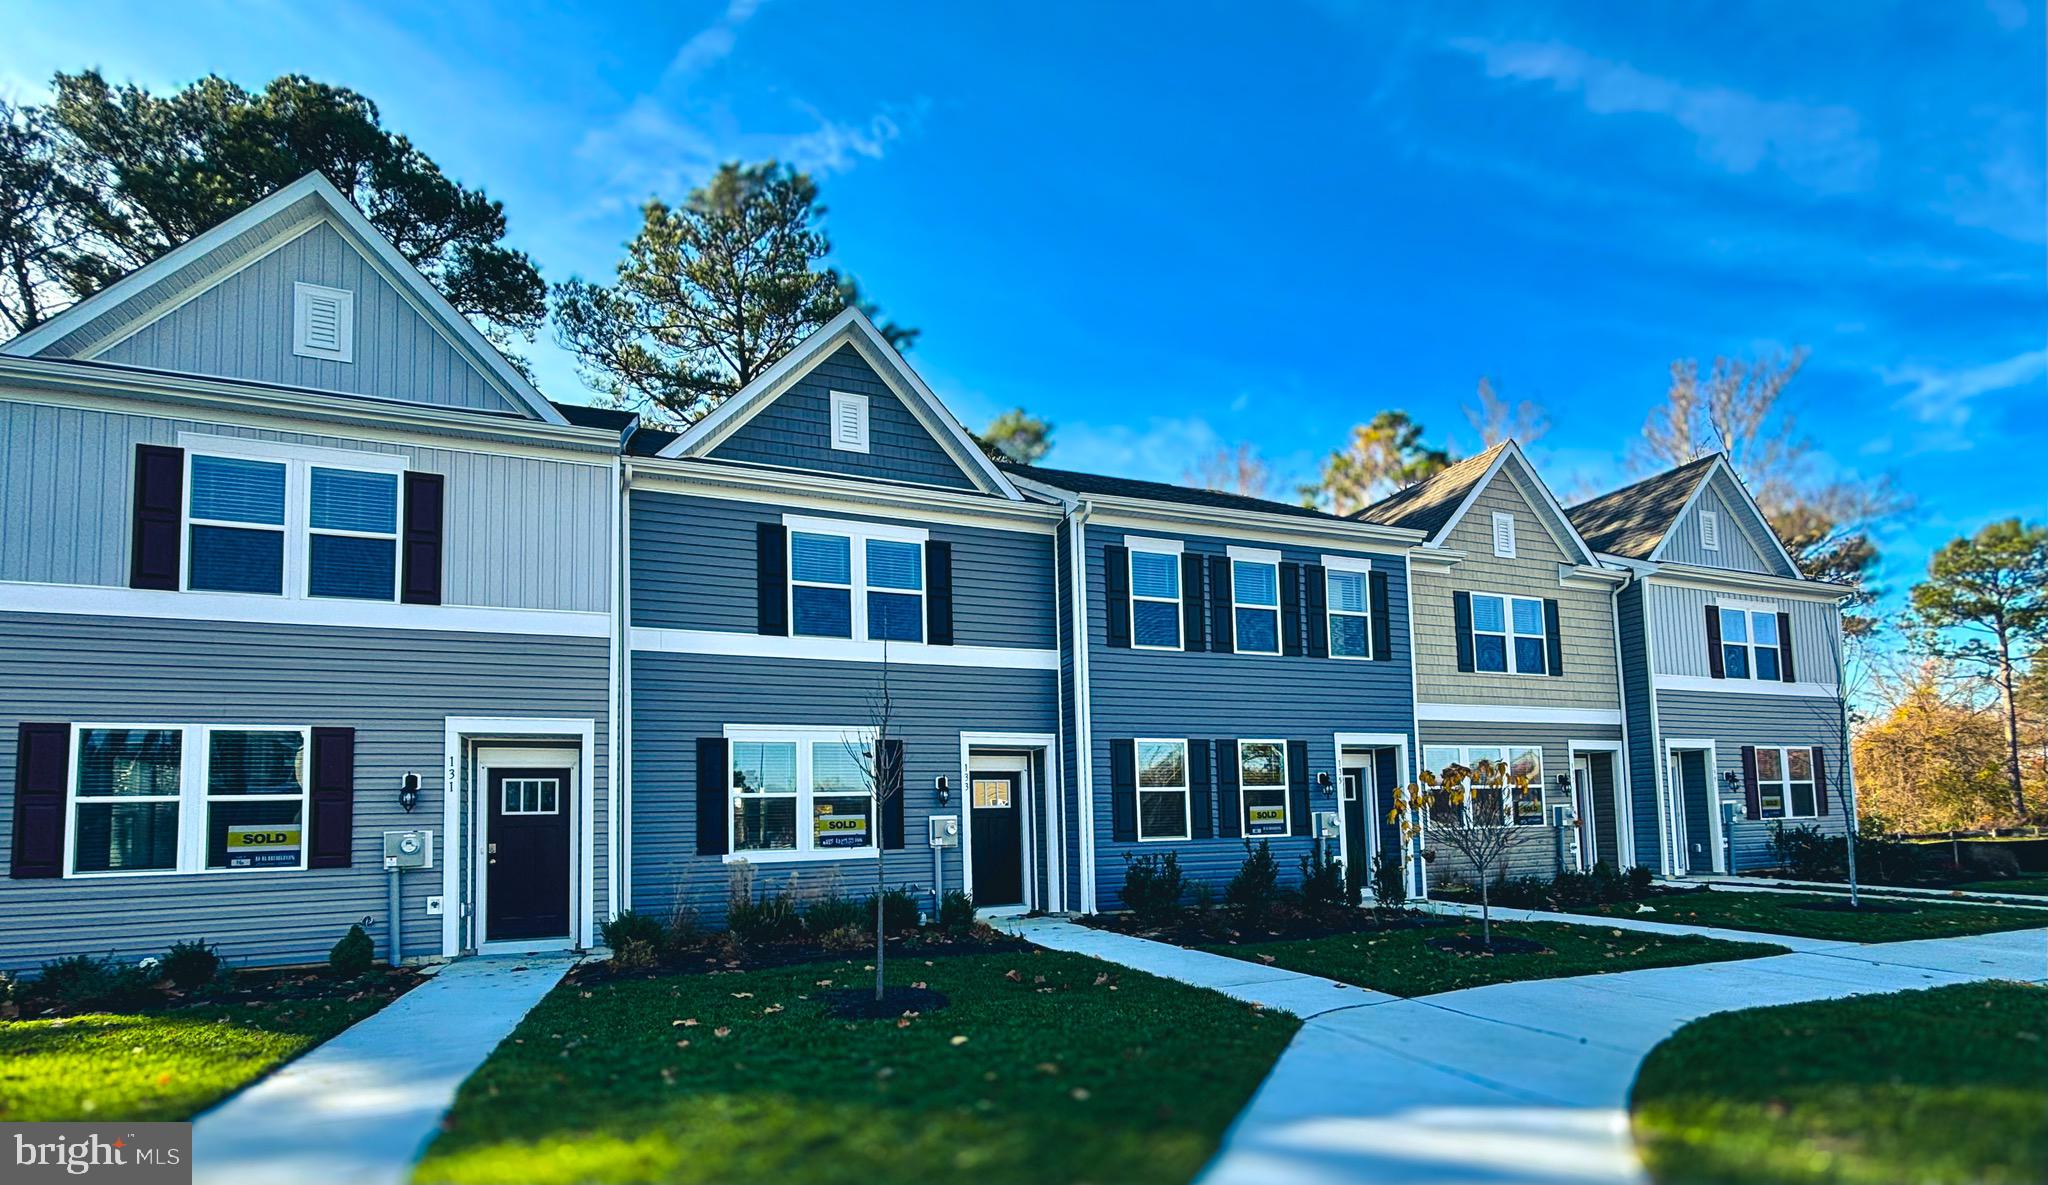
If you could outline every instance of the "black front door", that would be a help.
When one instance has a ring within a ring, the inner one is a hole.
[[[489,770],[486,872],[486,941],[569,937],[570,846],[569,801],[571,782],[567,768],[493,769]]]
[[[1350,901],[1361,901],[1370,896],[1370,843],[1367,822],[1367,801],[1371,788],[1368,772],[1362,764],[1343,768],[1340,789],[1340,801],[1346,856],[1345,880]]]
[[[973,855],[973,898],[977,907],[996,907],[1023,904],[1022,841],[1023,776],[1015,772],[978,772],[971,775],[970,797]]]

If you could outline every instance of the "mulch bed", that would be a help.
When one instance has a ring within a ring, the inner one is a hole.
[[[871,987],[834,989],[819,996],[827,1004],[829,1016],[840,1019],[890,1019],[902,1017],[906,1014],[923,1015],[942,1010],[950,1004],[949,998],[942,992],[920,986],[888,985],[881,1000],[877,1001]]]
[[[838,960],[873,959],[873,944],[852,948],[828,947],[811,940],[746,945],[722,940],[722,934],[690,948],[669,953],[653,966],[620,969],[609,962],[589,962],[578,965],[568,977],[573,983],[592,983],[698,974],[724,974]],[[985,927],[961,936],[925,931],[889,936],[886,946],[887,958],[935,959],[1032,950],[1030,942]]]
[[[1494,936],[1490,947],[1484,944],[1479,934],[1462,933],[1457,935],[1425,939],[1423,944],[1433,950],[1465,956],[1487,957],[1506,954],[1530,954],[1547,952],[1552,949],[1535,940],[1506,936]]]
[[[90,1003],[60,1003],[34,996],[34,984],[24,985],[25,999],[0,1004],[0,1019],[50,1019],[98,1012],[157,1013],[201,1005],[249,1005],[315,1000],[391,999],[407,992],[427,978],[414,968],[376,969],[354,978],[341,977],[326,969],[300,968],[237,970],[228,985],[210,985],[187,993],[162,982],[142,992]]]
[[[1789,907],[1795,909],[1822,912],[1870,913],[1885,914],[1912,914],[1920,912],[1917,906],[1895,902],[1882,901],[1869,897],[1864,897],[1859,905],[1853,904],[1845,897],[1838,900],[1816,901],[1791,903]]]
[[[1407,911],[1378,911],[1367,909],[1330,908],[1317,911],[1296,911],[1281,907],[1260,926],[1244,926],[1227,910],[1185,911],[1173,921],[1147,924],[1128,913],[1087,915],[1076,919],[1080,924],[1112,932],[1185,946],[1327,938],[1352,934],[1418,929],[1451,928],[1466,924],[1466,920]]]

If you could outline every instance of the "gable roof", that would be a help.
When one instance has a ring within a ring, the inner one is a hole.
[[[119,312],[132,331],[196,293],[210,288],[242,261],[268,254],[274,239],[273,219],[298,231],[307,221],[324,216],[395,285],[454,346],[503,391],[508,400],[544,422],[562,426],[569,422],[426,278],[331,182],[315,171],[282,188],[29,331],[1,345],[0,355],[61,357],[110,345],[125,333],[103,335],[105,340],[93,339],[90,331],[100,319]],[[64,350],[64,343],[75,336],[90,343],[75,350]]]
[[[850,306],[798,344],[780,360],[662,448],[659,455],[666,458],[704,457],[844,344],[851,344],[909,411],[974,484],[984,492],[1018,502],[1025,499],[1000,468],[991,461],[944,404],[861,310]]]
[[[1598,552],[1638,560],[1650,560],[1718,463],[1726,463],[1722,454],[1714,453],[1623,487],[1570,508],[1569,517],[1581,535]]]
[[[1019,478],[1072,493],[1093,494],[1219,509],[1239,510],[1253,513],[1276,514],[1335,522],[1349,521],[1318,509],[1250,496],[1157,482],[1019,464],[1005,461],[1000,464],[1003,469]]]
[[[1353,517],[1376,523],[1425,531],[1427,547],[1440,547],[1485,489],[1511,461],[1533,486],[1539,498],[1537,510],[1549,512],[1566,553],[1575,553],[1584,565],[1598,565],[1595,549],[1585,540],[1516,441],[1508,439],[1358,512]]]

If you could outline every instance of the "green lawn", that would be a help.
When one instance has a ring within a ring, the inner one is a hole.
[[[1595,924],[1495,923],[1494,935],[1533,939],[1550,948],[1547,952],[1472,956],[1430,949],[1425,940],[1459,932],[1449,928],[1394,930],[1272,942],[1206,946],[1202,949],[1243,959],[1269,962],[1284,968],[1402,996],[1419,996],[1506,981],[1572,976],[1783,954],[1785,948],[1761,943],[1741,943],[1613,929]],[[1464,930],[1477,934],[1477,920]]]
[[[1621,916],[1660,922],[1711,926],[1828,940],[1880,942],[1967,935],[2002,930],[2048,927],[2048,913],[1969,905],[1911,905],[1911,912],[1851,912],[1805,909],[1802,905],[1830,901],[1826,896],[1730,890],[1706,890],[1652,897],[1645,901],[1578,907],[1571,912],[1600,916]],[[1656,912],[1638,913],[1638,904],[1649,904]]]
[[[207,1005],[150,1013],[92,1013],[61,1020],[0,1021],[0,1120],[12,1122],[100,1120],[183,1120],[379,1009],[387,1000],[370,996],[360,1000],[341,999]]]
[[[905,1182],[1186,1182],[1213,1153],[1224,1131],[1299,1025],[1218,995],[1071,954],[1022,952],[890,961],[891,983],[923,983],[950,996],[951,1006],[910,1021],[831,1019],[816,996],[829,988],[872,982],[861,961],[836,961],[750,972],[564,985],[546,998],[462,1089],[449,1121],[414,1174],[418,1182]]]
[[[1725,1013],[1691,1023],[1654,1050],[1642,1067],[1632,1092],[1633,1130],[1651,1175],[1661,1185],[1965,1185],[2034,1185],[2048,1178],[2048,990],[2019,984],[1979,984]]]
[[[2048,896],[2048,876],[2031,876],[1960,883],[1945,887],[1969,891],[2032,896],[2039,895]]]

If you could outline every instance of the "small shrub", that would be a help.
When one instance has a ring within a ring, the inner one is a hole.
[[[1328,854],[1326,845],[1317,842],[1300,860],[1302,876],[1301,893],[1304,903],[1312,909],[1343,904],[1345,896],[1345,885],[1342,864]]]
[[[815,936],[822,935],[850,926],[872,925],[872,904],[858,900],[834,895],[814,899],[803,909],[803,920],[806,931]]]
[[[634,969],[654,966],[664,952],[667,935],[665,926],[653,916],[628,908],[601,925],[602,942],[611,950],[610,962],[615,968]]]
[[[873,947],[873,935],[870,928],[860,925],[846,925],[818,935],[818,942],[825,951],[836,953],[846,953],[866,949],[871,951]]]
[[[972,932],[976,926],[975,909],[971,896],[958,890],[945,893],[939,909],[939,926],[945,933],[955,936],[961,936]]]
[[[1403,908],[1407,902],[1406,876],[1400,852],[1382,849],[1374,858],[1371,869],[1371,887],[1376,906],[1384,911]]]
[[[887,890],[883,895],[883,921],[885,933],[899,934],[917,929],[921,919],[921,895],[903,887]],[[873,897],[865,903],[865,916],[870,927],[873,919]]]
[[[33,987],[34,996],[54,1003],[72,1006],[83,1006],[105,1000],[118,990],[121,971],[111,960],[85,955],[75,955],[44,963]]]
[[[1590,874],[1590,888],[1595,901],[1602,903],[1615,903],[1628,899],[1629,885],[1613,865],[1603,858],[1595,862]]]
[[[765,894],[759,901],[737,898],[728,902],[727,924],[728,930],[743,943],[753,944],[789,941],[802,935],[803,925],[795,897],[787,891]]]
[[[202,940],[172,944],[161,961],[162,972],[172,985],[182,991],[195,991],[211,983],[221,969],[222,963],[214,949]]]
[[[695,907],[686,902],[679,887],[665,923],[665,940],[669,950],[685,950],[699,945],[704,937],[704,928]]]
[[[1653,870],[1643,865],[1632,865],[1626,872],[1627,900],[1638,900],[1649,896],[1654,878]]]
[[[374,961],[374,944],[361,924],[353,924],[343,938],[331,948],[328,958],[329,967],[335,974],[347,977],[362,975],[370,970]]]
[[[1216,902],[1216,893],[1213,885],[1205,881],[1190,881],[1189,896],[1193,909],[1199,913],[1207,914],[1213,910]]]
[[[1252,926],[1263,924],[1270,915],[1278,894],[1278,867],[1267,840],[1261,840],[1255,849],[1246,839],[1246,859],[1226,887],[1224,900],[1236,912],[1243,923]]]
[[[1788,827],[1781,821],[1772,823],[1772,845],[1777,854],[1779,867],[1793,879],[1836,882],[1847,880],[1846,845],[1840,837],[1824,835],[1811,825]]]
[[[1176,853],[1169,852],[1163,855],[1150,854],[1134,858],[1127,853],[1125,857],[1124,903],[1143,924],[1154,925],[1169,922],[1178,912],[1186,883]]]

